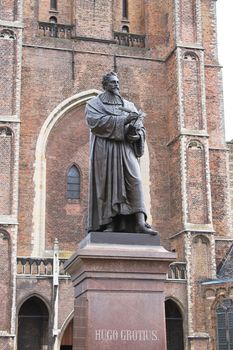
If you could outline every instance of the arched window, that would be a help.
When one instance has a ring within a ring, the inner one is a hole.
[[[50,8],[53,10],[57,10],[57,0],[50,0]]]
[[[57,23],[57,18],[54,16],[53,16],[49,18],[49,22],[52,23]]]
[[[184,350],[183,335],[183,321],[181,312],[178,306],[175,302],[171,300],[167,300],[165,303],[166,325],[167,346],[167,350]]]
[[[218,346],[218,350],[229,350],[233,349],[233,303],[231,299],[224,299],[218,304],[216,309],[217,323],[217,330]]]
[[[57,23],[57,18],[54,16],[53,16],[49,18],[49,22],[52,24],[50,28],[50,36],[53,37],[57,37],[58,35]]]
[[[17,349],[20,350],[31,349],[35,350],[48,349],[48,338],[49,316],[48,310],[44,302],[39,298],[34,296],[24,302],[19,311],[18,318],[18,344]]]
[[[123,0],[122,3],[122,14],[123,18],[129,19],[128,18],[128,0]]]
[[[80,173],[78,169],[75,165],[72,165],[69,169],[67,175],[67,198],[70,199],[79,199],[80,197]]]
[[[127,33],[129,33],[129,27],[125,25],[123,26],[122,27],[122,32]]]

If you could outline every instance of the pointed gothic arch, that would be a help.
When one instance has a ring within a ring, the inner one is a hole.
[[[29,349],[33,343],[33,349],[38,350],[48,347],[49,337],[49,331],[48,333],[49,325],[49,310],[45,302],[39,296],[33,295],[26,299],[21,305],[18,312],[18,325],[17,348],[18,350],[22,350]]]
[[[85,91],[74,95],[60,103],[50,114],[45,121],[41,129],[37,140],[35,156],[35,168],[33,180],[34,180],[34,185],[35,193],[33,211],[33,230],[32,234],[33,248],[32,256],[43,256],[45,245],[45,210],[46,188],[46,159],[45,154],[48,138],[52,129],[58,121],[73,109],[85,104],[88,100],[98,95],[101,92],[93,88],[92,90]]]
[[[68,200],[75,200],[80,199],[80,195],[81,177],[81,173],[79,167],[75,164],[71,164],[69,168],[67,170],[67,174],[66,178],[67,184],[66,182],[67,187],[66,196]]]

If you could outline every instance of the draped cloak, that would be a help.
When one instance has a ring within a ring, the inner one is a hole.
[[[105,92],[87,102],[86,111],[86,120],[91,131],[90,154],[89,202],[88,231],[97,231],[103,229],[105,225],[109,224],[116,215],[130,215],[138,212],[142,212],[146,215],[139,164],[132,145],[126,138],[127,125],[124,124],[128,113],[122,111],[118,108],[122,106],[136,112],[137,111],[133,103],[121,98],[116,99],[112,102],[109,98],[109,92]],[[144,133],[141,133],[141,137],[144,138]]]

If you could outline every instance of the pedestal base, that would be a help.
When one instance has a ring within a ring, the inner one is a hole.
[[[71,276],[75,290],[74,331],[74,350],[157,350],[166,350],[164,301],[164,283],[168,266],[175,258],[175,254],[167,251],[162,247],[158,245],[158,238],[141,234],[101,233],[96,232],[90,234],[82,241],[78,250],[66,264],[66,270]],[[150,239],[150,245],[143,245],[143,240]],[[107,243],[101,242],[105,240]]]

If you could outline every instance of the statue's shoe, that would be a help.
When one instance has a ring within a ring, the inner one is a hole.
[[[138,224],[136,224],[135,231],[137,233],[144,233],[154,235],[158,235],[158,232],[152,229],[150,225],[147,223],[146,223],[142,225]]]
[[[105,232],[114,232],[113,224],[108,224],[104,230],[102,231]]]

